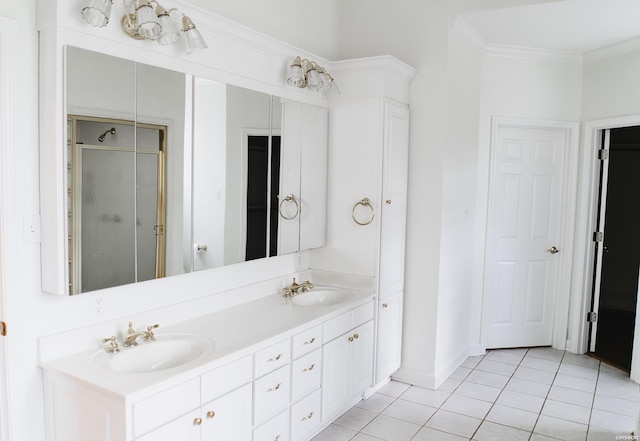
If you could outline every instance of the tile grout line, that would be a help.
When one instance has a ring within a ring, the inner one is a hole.
[[[421,431],[425,428],[430,428],[426,426],[440,410],[451,412],[457,414],[458,412],[443,409],[443,407],[459,388],[466,382],[490,387],[490,384],[476,383],[467,380],[475,372],[492,373],[494,372],[477,369],[481,363],[487,359],[486,357],[490,352],[486,352],[471,368],[464,367],[470,371],[460,379],[456,378],[459,382],[456,386],[447,391],[441,391],[447,393],[446,397],[437,407],[422,403],[401,398],[414,386],[406,383],[407,387],[400,393],[387,394],[380,392],[376,392],[387,397],[392,398],[390,402],[379,409],[371,412],[376,415],[355,433],[350,439],[352,440],[361,435],[382,441],[388,441],[382,438],[362,432],[368,427],[389,408],[395,403],[401,400],[427,407],[436,408],[435,412],[429,416],[423,424],[418,424],[411,420],[387,415],[388,417],[402,422],[409,423],[419,426],[419,430],[408,439],[411,440],[416,440]],[[526,349],[510,376],[504,375],[508,379],[500,389],[500,391],[494,400],[490,402],[490,407],[482,418],[478,418],[462,413],[459,414],[471,418],[475,418],[481,421],[468,440],[471,441],[478,433],[483,423],[487,422],[509,428],[527,432],[525,429],[487,420],[487,417],[495,407],[510,381],[515,378],[542,384],[547,384],[526,378],[514,377],[517,370],[522,367],[530,367],[522,365],[528,356],[538,359],[556,362],[554,358],[537,357],[530,351],[534,348],[524,348]],[[550,393],[557,379],[563,364],[574,366],[591,367],[578,363],[570,363],[567,358],[567,352],[563,351],[558,363],[557,367],[553,373],[553,378],[549,384],[548,389],[543,399],[540,409],[536,414],[536,418],[527,440],[531,441],[535,434],[542,435],[535,432],[544,408],[547,403],[550,399]],[[586,425],[585,441],[587,440],[591,431],[591,424],[596,396],[596,391],[602,375],[602,363],[599,362],[596,369],[596,375],[594,385],[594,389],[589,408],[589,417],[586,424],[581,423],[570,419],[560,418],[561,420]],[[435,428],[430,429],[457,436],[461,436],[450,432]],[[505,404],[504,406],[522,411],[531,412],[530,410],[509,406]],[[579,405],[569,401],[561,401],[559,402],[571,405]],[[500,360],[494,360],[490,359],[488,360],[507,364],[511,364]],[[580,378],[584,378],[579,375],[566,374]],[[518,392],[522,394],[536,396],[525,392]],[[572,390],[581,391],[582,389],[568,388]],[[479,398],[460,396],[479,400]],[[529,369],[545,370],[533,367]],[[543,435],[553,439],[557,439],[547,435]],[[366,408],[360,408],[364,410],[372,411]]]

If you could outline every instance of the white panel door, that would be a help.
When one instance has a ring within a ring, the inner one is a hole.
[[[561,231],[565,157],[568,150],[567,131],[562,129],[498,126],[494,134],[487,244],[485,307],[485,342],[487,348],[546,346],[552,343],[553,320],[557,288]]]

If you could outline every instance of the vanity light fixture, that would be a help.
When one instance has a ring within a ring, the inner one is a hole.
[[[298,55],[289,67],[287,80],[287,84],[301,88],[307,87],[311,90],[321,92],[324,97],[328,97],[331,91],[336,94],[341,94],[333,77],[321,66],[316,63],[317,62],[301,59]]]
[[[184,37],[187,55],[207,48],[207,44],[192,20],[177,8],[167,10],[155,0],[123,0],[125,12],[121,19],[121,26],[123,31],[132,38],[140,40],[153,40],[162,45],[170,45],[176,43],[180,38]],[[87,23],[97,27],[105,27],[109,22],[113,0],[87,0],[82,10],[82,16]],[[171,14],[179,14],[181,18],[181,28],[179,29]]]

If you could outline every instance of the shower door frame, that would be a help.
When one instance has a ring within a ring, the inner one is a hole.
[[[82,185],[82,160],[81,152],[83,148],[90,148],[96,150],[131,152],[137,154],[150,154],[158,156],[157,214],[156,235],[156,270],[155,279],[165,277],[165,258],[166,250],[165,246],[166,216],[166,156],[168,127],[164,125],[142,123],[135,121],[103,117],[97,117],[82,115],[68,114],[67,118],[70,128],[70,135],[69,139],[71,150],[69,157],[70,176],[68,185],[70,202],[69,221],[69,291],[70,295],[81,294],[82,280],[81,261],[81,229]],[[79,146],[76,141],[76,125],[78,121],[94,122],[118,125],[127,125],[142,128],[161,131],[159,151],[138,151],[135,145],[130,148],[114,147],[83,144]]]

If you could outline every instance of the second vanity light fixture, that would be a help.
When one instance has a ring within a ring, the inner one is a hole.
[[[133,38],[140,40],[146,39],[156,41],[162,45],[170,45],[175,43],[183,36],[187,54],[207,48],[207,44],[191,19],[178,9],[174,8],[167,10],[155,0],[124,0],[125,13],[121,20],[121,26],[124,32]],[[85,5],[82,10],[82,16],[87,23],[97,27],[105,27],[109,21],[113,0],[86,0]],[[181,15],[182,26],[180,31],[171,17],[173,13]]]
[[[301,59],[298,55],[289,67],[287,79],[287,84],[301,88],[307,87],[311,90],[321,92],[324,97],[328,97],[330,92],[340,95],[340,92],[333,78],[323,67],[318,65],[317,62]]]

